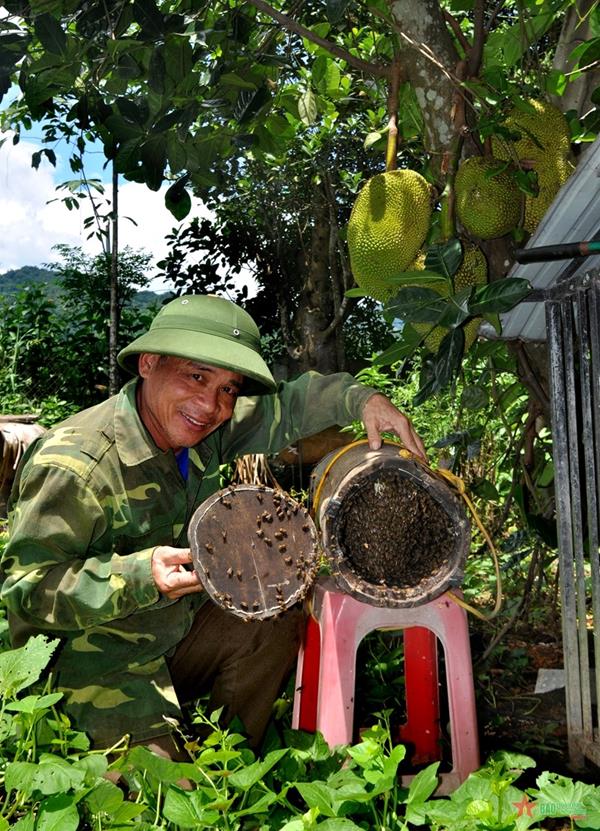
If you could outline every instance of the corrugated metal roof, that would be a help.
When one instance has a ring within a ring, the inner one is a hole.
[[[558,193],[540,224],[528,242],[526,248],[555,244],[593,240],[600,238],[600,137],[584,151],[575,171]],[[515,264],[507,276],[528,279],[534,289],[545,289],[563,280],[581,277],[590,270],[600,268],[600,253],[585,258],[541,263]],[[545,340],[544,306],[542,302],[523,302],[508,313],[501,315],[502,339]]]

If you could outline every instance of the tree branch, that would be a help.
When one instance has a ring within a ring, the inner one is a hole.
[[[330,174],[326,173],[323,179],[327,200],[329,214],[330,234],[329,247],[330,266],[334,288],[333,294],[334,302],[334,314],[329,324],[322,334],[324,340],[331,336],[344,320],[352,305],[349,298],[344,294],[344,287],[347,278],[345,258],[342,254],[342,246],[340,245],[339,232],[335,210],[336,201],[335,194]],[[337,271],[336,250],[339,251],[344,285],[340,285],[339,275]]]
[[[249,0],[250,4],[276,21],[285,29],[298,35],[320,46],[333,55],[345,61],[355,68],[367,74],[375,77],[388,78],[390,74],[390,67],[372,63],[360,59],[344,49],[319,36],[287,15],[278,11],[263,0]]]
[[[386,171],[397,170],[398,136],[398,97],[400,82],[402,75],[402,68],[399,57],[395,56],[391,66],[391,77],[389,83],[389,91],[387,99],[388,121],[388,138],[386,152]]]
[[[458,41],[467,55],[471,49],[471,45],[464,34],[456,18],[447,11],[444,10],[443,14],[445,22],[449,25]]]
[[[547,395],[541,385],[532,368],[522,342],[518,342],[516,349],[518,363],[525,382],[534,393],[538,400],[546,413],[550,408],[550,403]]]
[[[479,72],[483,56],[483,51],[486,39],[485,24],[485,4],[484,0],[475,0],[474,9],[474,23],[473,46],[467,51],[468,59],[468,77],[475,77]]]

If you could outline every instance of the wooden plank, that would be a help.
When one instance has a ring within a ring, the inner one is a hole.
[[[0,415],[0,424],[5,423],[22,423],[26,424],[35,423],[39,417],[39,414],[19,414],[17,415]]]

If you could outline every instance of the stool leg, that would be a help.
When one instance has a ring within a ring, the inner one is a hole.
[[[320,665],[320,628],[318,622],[310,615],[307,622],[301,658],[298,669],[297,680],[297,686],[294,704],[293,727],[310,732],[315,732],[317,725],[317,709]]]
[[[358,625],[361,613],[361,605],[351,597],[338,593],[327,593],[323,599],[320,618],[321,628],[321,653],[317,716],[317,728],[323,735],[330,747],[352,743],[353,733],[354,701],[356,665],[356,651],[361,638],[358,634]]]
[[[412,764],[417,765],[441,759],[439,697],[437,654],[437,638],[433,632],[423,627],[411,627],[404,630],[404,651],[405,695],[407,722],[399,728],[400,741],[413,744],[414,750],[411,760]]]
[[[466,611],[452,601],[442,597],[440,603],[445,607],[443,611],[444,643],[450,719],[453,769],[458,775],[461,783],[468,775],[479,767],[479,753],[475,695],[467,616]]]

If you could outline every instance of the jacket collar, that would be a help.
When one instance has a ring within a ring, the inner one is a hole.
[[[115,407],[114,423],[115,439],[119,457],[126,466],[133,466],[145,462],[152,458],[162,455],[162,451],[158,448],[143,424],[137,410],[136,401],[136,390],[138,378],[134,378],[125,385],[118,394]]]

